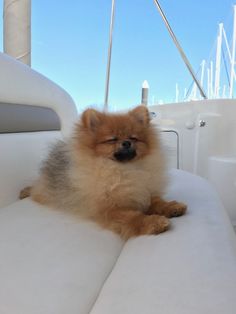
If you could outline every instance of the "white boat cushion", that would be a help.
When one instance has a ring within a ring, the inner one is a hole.
[[[88,313],[93,305],[103,284],[111,270],[122,248],[123,242],[111,232],[101,230],[93,224],[78,221],[70,216],[41,206],[26,199],[0,210],[0,314],[81,314]]]
[[[103,230],[91,223],[77,221],[72,217],[36,204],[27,199],[16,203],[0,210],[0,314],[7,314],[134,314],[210,314],[235,314],[236,304],[236,240],[227,216],[216,194],[205,180],[182,171],[173,171],[169,194],[169,198],[184,201],[189,205],[188,213],[183,217],[172,219],[172,230],[157,236],[144,236],[128,241],[123,247],[123,242],[115,235],[108,231]]]
[[[204,179],[185,172],[173,171],[172,184],[169,191],[169,197],[186,202],[188,206],[188,211],[185,217],[172,219],[172,230],[156,237],[152,236],[140,237],[129,241],[125,246],[110,276],[106,282],[91,313],[96,314],[145,314],[207,314],[211,313],[218,314],[236,314],[236,238],[231,225],[223,207],[215,192]]]
[[[0,208],[8,205],[18,200],[20,190],[27,186],[32,185],[32,183],[38,176],[38,172],[41,162],[48,153],[48,151],[55,141],[62,138],[60,131],[45,131],[43,132],[33,132],[17,133],[1,134],[0,137]]]

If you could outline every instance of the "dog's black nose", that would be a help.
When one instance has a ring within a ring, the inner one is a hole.
[[[122,142],[122,147],[126,148],[127,149],[131,147],[131,142],[127,140]]]

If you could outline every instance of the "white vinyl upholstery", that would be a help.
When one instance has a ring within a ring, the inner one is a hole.
[[[96,299],[100,289],[112,269],[123,244],[121,240],[110,232],[100,230],[95,225],[78,221],[72,217],[44,207],[34,203],[30,199],[26,199],[0,210],[0,314],[79,314],[88,313]]]
[[[80,221],[69,215],[39,205],[26,198],[0,210],[0,314],[126,314],[210,314],[234,314],[236,307],[236,240],[228,218],[216,194],[206,180],[182,171],[172,171],[168,198],[184,201],[188,204],[188,211],[185,216],[173,219],[171,230],[157,236],[144,236],[129,240],[126,245],[114,234],[86,221]]]
[[[129,241],[125,246],[110,276],[106,282],[94,307],[90,314],[141,314],[145,313],[152,314],[220,314],[224,313],[231,314],[236,314],[236,238],[224,209],[216,194],[205,180],[186,172],[174,171],[172,175],[169,197],[186,202],[188,206],[188,211],[185,217],[172,219],[172,230],[156,237],[152,236],[140,237]]]
[[[31,185],[33,181],[37,178],[41,161],[47,154],[49,149],[57,139],[62,139],[61,131],[46,131],[44,132],[9,133],[0,135],[0,208],[14,202],[18,199],[20,191],[25,187]]]
[[[34,106],[39,106],[49,108],[56,112],[60,120],[62,135],[67,136],[70,134],[73,123],[77,120],[78,114],[76,106],[70,95],[64,90],[56,84],[41,74],[32,69],[28,66],[7,55],[0,52],[0,103],[7,103]]]

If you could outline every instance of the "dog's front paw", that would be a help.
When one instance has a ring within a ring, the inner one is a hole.
[[[168,230],[170,224],[169,219],[163,216],[153,215],[149,215],[151,216],[146,216],[143,222],[143,224],[140,231],[140,234],[158,234],[166,231],[167,230]]]
[[[23,199],[29,197],[31,195],[31,191],[32,187],[28,186],[29,187],[25,187],[22,191],[21,189],[19,196],[19,199]]]
[[[185,214],[185,213],[187,209],[187,205],[186,205],[183,203],[175,201],[170,201],[169,203],[168,201],[168,206],[166,208],[165,212],[165,216],[169,218],[173,217],[177,217],[182,215]]]
[[[186,211],[187,210],[187,206],[183,203],[175,201],[166,201],[159,197],[153,197],[151,200],[151,205],[149,209],[147,210],[146,214],[149,215],[159,215],[167,217],[167,218],[176,217],[183,215]]]

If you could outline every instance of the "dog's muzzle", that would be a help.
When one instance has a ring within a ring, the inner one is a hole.
[[[122,142],[122,148],[117,151],[114,153],[114,157],[116,160],[121,162],[126,161],[132,160],[136,155],[136,150],[132,147],[132,143],[130,141],[126,140],[127,141]]]

